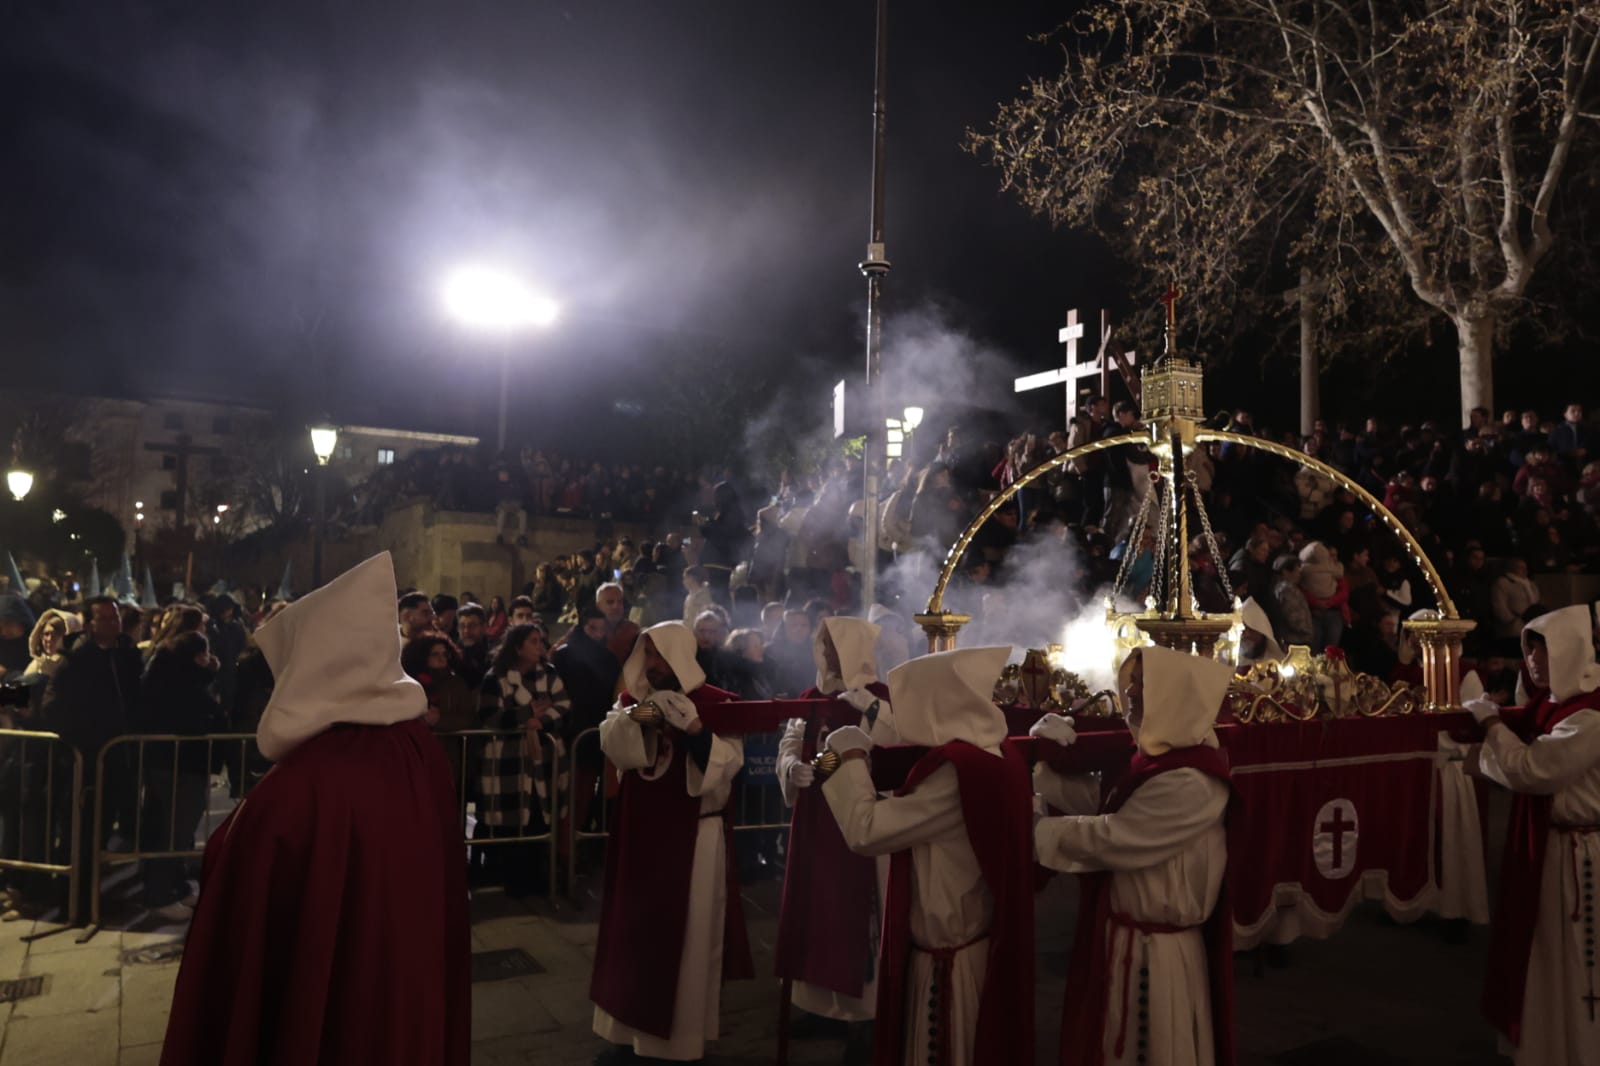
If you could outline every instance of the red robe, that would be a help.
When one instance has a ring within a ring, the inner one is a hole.
[[[1033,1062],[1034,979],[1032,789],[1026,761],[1009,745],[1001,758],[959,740],[929,750],[915,765],[896,795],[912,794],[918,784],[946,763],[955,766],[968,837],[986,884],[994,899],[993,922],[987,934],[989,946],[972,1061],[977,1066],[1027,1066]],[[884,911],[873,1058],[876,1066],[902,1066],[905,1054],[906,985],[912,949],[910,923],[912,861],[909,850],[894,853]],[[949,1039],[948,1001],[940,1004],[938,1033]],[[948,991],[948,979],[939,983]]]
[[[701,798],[687,794],[687,756],[679,739],[664,771],[650,779],[637,772],[623,773],[608,844],[600,918],[589,997],[599,1007],[626,1026],[661,1039],[670,1039],[692,878],[695,842],[699,827]],[[723,978],[729,980],[754,976],[733,850],[732,796],[722,814],[727,852],[725,870],[727,889],[724,917]],[[734,700],[733,693],[704,684],[689,694],[699,711]],[[636,702],[624,692],[622,706]]]
[[[1104,1059],[1104,1035],[1108,998],[1113,993],[1127,995],[1128,989],[1110,989],[1111,960],[1107,946],[1111,922],[1111,873],[1080,874],[1080,901],[1067,978],[1060,1053],[1063,1066],[1098,1066]],[[1204,926],[1210,989],[1215,1066],[1233,1066],[1232,909],[1226,873],[1216,906]],[[1102,801],[1101,814],[1114,813],[1122,807],[1138,787],[1160,773],[1181,768],[1194,768],[1227,784],[1231,780],[1227,756],[1216,748],[1200,746],[1172,750],[1154,758],[1137,751],[1127,771]]]
[[[339,725],[304,742],[275,767],[221,825],[206,847],[201,892],[179,972],[161,1066],[467,1066],[470,1059],[470,950],[462,827],[445,755],[426,725],[416,720],[389,726]]]
[[[1526,979],[1538,916],[1545,858],[1550,829],[1553,796],[1513,793],[1507,838],[1502,863],[1500,886],[1491,932],[1489,958],[1481,1007],[1484,1017],[1514,1045],[1520,1045]],[[1504,711],[1504,722],[1526,742],[1550,733],[1561,721],[1581,710],[1600,709],[1600,690],[1555,703],[1550,697],[1537,704]]]
[[[778,977],[794,979],[850,997],[861,998],[872,964],[871,941],[865,933],[875,917],[877,885],[876,860],[850,851],[819,787],[800,789],[794,807],[776,943],[775,971]],[[802,754],[808,761],[816,754],[818,733],[823,722],[821,716],[808,721]],[[867,689],[887,703],[888,687],[876,682]],[[827,699],[814,687],[801,695],[800,699]],[[836,935],[838,929],[863,929],[861,937]]]

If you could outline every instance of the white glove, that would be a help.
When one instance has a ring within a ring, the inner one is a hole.
[[[1076,729],[1071,719],[1064,715],[1053,713],[1046,713],[1029,729],[1029,736],[1051,740],[1064,747],[1073,744],[1077,738]]]
[[[868,733],[856,726],[846,726],[828,733],[827,744],[828,749],[840,755],[852,750],[859,750],[870,753],[873,743]]]
[[[810,787],[815,781],[816,771],[810,764],[798,760],[791,765],[789,772],[789,779],[792,786],[798,789]]]
[[[1467,701],[1463,706],[1474,718],[1480,725],[1490,718],[1499,717],[1501,713],[1501,707],[1487,698],[1479,697],[1479,698]]]
[[[653,693],[650,698],[661,711],[666,721],[671,725],[685,732],[694,733],[699,731],[700,722],[697,709],[694,703],[688,696],[681,693],[668,690]]]
[[[876,703],[880,702],[879,698],[867,689],[858,688],[844,691],[837,698],[864,714]]]

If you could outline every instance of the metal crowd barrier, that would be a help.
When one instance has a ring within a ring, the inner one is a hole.
[[[101,922],[103,883],[107,869],[136,862],[181,862],[202,857],[204,842],[271,765],[258,752],[253,732],[203,735],[133,734],[117,737],[102,748],[96,761],[90,864],[90,937]],[[564,792],[561,757],[551,738],[539,733],[540,759],[530,760],[522,731],[473,730],[435,734],[452,760],[458,814],[466,847],[490,849],[508,845],[545,845],[550,850],[546,882],[553,897],[557,882],[557,805]],[[515,826],[490,825],[506,811],[486,811],[480,773],[484,754],[494,739],[512,743],[515,780],[528,780],[530,789],[513,804]],[[211,776],[221,764],[229,770],[232,803],[221,813],[211,808]],[[74,751],[77,766],[72,795],[82,797],[81,760]],[[49,868],[72,876],[75,888],[80,871],[73,865]],[[74,837],[77,841],[79,804],[74,804]],[[69,921],[76,922],[76,891]],[[203,748],[204,764],[197,758],[196,748]],[[186,771],[185,754],[194,761]],[[54,734],[26,734],[53,738]]]
[[[783,801],[775,776],[777,745],[782,732],[745,734],[745,765],[734,785],[733,805],[735,834],[787,832],[790,824],[790,811]],[[575,802],[567,806],[567,827],[572,841],[567,863],[567,896],[574,899],[577,893],[578,845],[583,842],[609,839],[610,809],[615,770],[606,762],[603,774],[593,785],[593,796],[585,813],[585,803]],[[571,780],[575,786],[575,794],[585,786],[584,776],[579,767],[580,753],[597,751],[599,744],[599,727],[581,732],[571,743]],[[598,827],[592,830],[584,827],[592,820]]]
[[[78,860],[82,835],[83,761],[81,755],[56,733],[0,728],[0,869],[68,879],[66,923],[69,927],[77,923],[79,888],[82,867]],[[30,941],[45,933],[22,938]]]
[[[96,761],[90,880],[90,928],[85,940],[101,925],[102,883],[106,868],[137,862],[162,861],[178,863],[203,856],[202,845],[222,819],[211,808],[211,776],[221,757],[230,773],[230,792],[236,801],[243,799],[258,778],[248,767],[268,765],[256,747],[254,732],[198,735],[133,734],[116,737],[101,748]],[[185,755],[192,757],[196,749],[203,749],[204,761],[200,768],[184,769]],[[195,814],[193,830],[185,828],[188,818],[180,818],[180,805],[184,815]],[[111,848],[113,830],[122,846]]]
[[[489,849],[511,845],[544,845],[547,850],[546,875],[548,898],[555,903],[558,873],[558,845],[561,805],[569,790],[562,754],[554,740],[543,732],[535,733],[541,756],[531,761],[525,739],[529,735],[520,730],[473,730],[436,734],[452,757],[459,816],[464,829],[464,840],[470,849]],[[495,825],[506,812],[491,806],[483,789],[482,764],[492,741],[497,740],[515,749],[515,781],[528,780],[532,792],[524,793],[518,788],[518,802],[513,805],[514,821],[527,825]],[[465,830],[469,818],[474,822],[471,830]]]

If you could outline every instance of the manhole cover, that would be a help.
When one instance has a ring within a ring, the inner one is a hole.
[[[154,943],[121,952],[120,961],[122,965],[158,964],[181,958],[185,942],[181,939]]]
[[[545,972],[543,967],[522,949],[507,949],[474,953],[471,958],[473,984],[539,974]]]
[[[44,990],[47,976],[35,976],[26,978],[0,981],[0,1003],[10,1003],[40,995]]]

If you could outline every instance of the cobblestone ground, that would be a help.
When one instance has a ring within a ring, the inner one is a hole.
[[[1294,944],[1284,965],[1266,966],[1250,955],[1236,958],[1240,1063],[1294,1066],[1419,1063],[1461,1066],[1498,1063],[1493,1035],[1476,1015],[1487,936],[1476,928],[1461,943],[1448,943],[1441,922],[1396,926],[1375,908],[1361,908],[1334,940]],[[184,930],[127,910],[83,945],[74,930],[25,943],[22,937],[54,926],[23,921],[0,925],[0,979],[45,977],[42,993],[0,1007],[0,1066],[144,1066],[158,1062]],[[474,1063],[481,1066],[585,1064],[604,1046],[589,1031],[591,1009],[586,994],[596,930],[595,883],[580,883],[581,906],[515,903],[494,892],[480,893],[473,901],[473,949],[477,954],[514,949],[525,952],[539,972],[481,980],[473,988]],[[771,1063],[776,1053],[777,984],[764,979],[727,985],[723,1005],[723,1036],[705,1061],[716,1066]],[[1069,879],[1058,878],[1039,899],[1038,1063],[1053,1061],[1075,894]],[[758,971],[770,973],[779,885],[766,879],[744,887]],[[796,1063],[841,1062],[843,1043],[813,1040],[792,1042],[790,1059]]]

